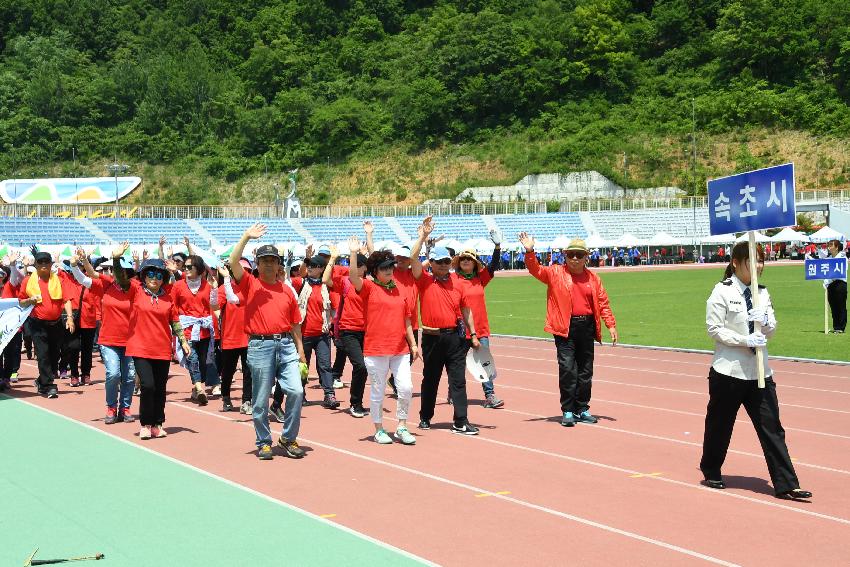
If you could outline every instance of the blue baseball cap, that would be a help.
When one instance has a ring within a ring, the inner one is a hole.
[[[447,259],[451,259],[452,255],[446,247],[442,246],[437,246],[430,252],[429,259],[436,261]]]

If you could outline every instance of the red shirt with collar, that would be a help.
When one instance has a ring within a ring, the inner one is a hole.
[[[244,272],[242,279],[233,285],[234,292],[242,294],[245,298],[245,329],[248,334],[267,335],[290,332],[293,325],[301,323],[301,316],[296,295],[290,287],[279,280],[272,284],[268,284],[248,273]]]
[[[173,284],[171,292],[178,310],[178,314],[201,318],[212,315],[210,304],[210,297],[211,287],[207,281],[202,278],[200,287],[196,293],[192,293],[188,286],[186,279],[184,278]],[[210,333],[208,329],[201,328],[200,333],[200,339],[206,339],[210,337]],[[187,340],[190,340],[191,334],[191,330],[188,326],[183,330]]]
[[[39,292],[42,298],[41,303],[36,304],[31,312],[30,317],[46,321],[54,321],[58,320],[64,310],[64,303],[69,298],[65,296],[66,287],[62,286],[63,297],[54,300],[50,296],[48,286],[48,282],[41,279],[35,274],[30,274],[23,280],[18,292],[18,298],[22,300],[28,298],[27,292],[27,288],[30,278],[34,277],[38,280]]]
[[[362,297],[354,289],[347,276],[333,276],[333,289],[339,292],[342,307],[342,311],[339,321],[339,326],[340,330],[358,331],[365,331],[364,305]]]
[[[404,269],[394,268],[393,279],[400,288],[407,299],[413,310],[413,316],[411,320],[413,331],[419,330],[419,319],[418,315],[419,297],[419,289],[416,284],[416,281],[412,274],[411,268]]]
[[[393,289],[389,290],[380,286],[369,280],[364,280],[360,292],[352,295],[358,295],[363,301],[365,320],[365,333],[363,351],[364,356],[393,356],[409,353],[409,346],[406,339],[405,318],[412,318],[413,311],[401,289],[397,286]]]
[[[448,328],[455,327],[461,315],[461,306],[464,300],[462,285],[458,283],[458,276],[453,273],[449,273],[447,278],[442,281],[436,279],[432,274],[423,271],[420,278],[415,282],[420,293],[420,299],[421,321],[423,326],[434,328]]]
[[[486,301],[484,289],[494,277],[485,269],[480,271],[477,275],[469,279],[457,274],[456,282],[462,289],[466,304],[472,312],[477,338],[486,338],[490,336],[490,331],[487,313]],[[466,328],[466,338],[471,339],[470,330]]]
[[[126,345],[126,355],[143,358],[158,360],[171,360],[173,343],[171,323],[179,320],[178,311],[173,296],[167,291],[157,297],[153,297],[144,290],[139,280],[131,279],[128,293],[131,309],[129,323],[129,330]]]

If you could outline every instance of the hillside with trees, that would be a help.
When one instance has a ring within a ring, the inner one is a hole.
[[[850,3],[845,0],[267,0],[56,0],[0,0],[0,172],[3,178],[54,175],[106,175],[103,164],[117,157],[145,179],[145,188],[134,200],[179,203],[211,203],[267,200],[272,178],[280,182],[289,168],[301,167],[305,203],[404,201],[453,196],[466,185],[511,184],[526,173],[596,169],[629,188],[673,185],[703,193],[706,177],[791,160],[798,164],[798,185],[810,189],[843,186],[850,175],[845,142],[850,133]],[[691,169],[691,124],[697,128],[697,168]]]

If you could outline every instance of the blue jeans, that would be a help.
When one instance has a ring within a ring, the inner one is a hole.
[[[268,420],[269,398],[273,383],[276,379],[285,394],[284,419],[282,435],[287,440],[295,440],[299,432],[303,395],[299,365],[299,358],[295,344],[291,337],[274,340],[250,340],[248,344],[247,360],[252,376],[253,421],[255,429],[257,447],[273,444]]]
[[[492,379],[482,383],[482,388],[485,395],[494,394],[494,385]],[[489,337],[484,337],[479,339],[480,344],[489,348]]]
[[[105,392],[107,406],[118,408],[119,400],[119,388],[121,393],[120,408],[131,408],[135,377],[135,368],[133,358],[125,355],[125,347],[100,345],[100,351],[106,372]]]
[[[303,347],[308,366],[314,349],[316,353],[316,369],[319,376],[320,383],[325,395],[333,395],[335,392],[333,386],[333,376],[331,364],[331,340],[329,334],[321,334],[323,335],[308,337],[303,337]]]
[[[190,347],[190,353],[188,357],[188,367],[191,380],[193,385],[198,382],[202,382],[207,386],[214,386],[219,383],[219,379],[216,367],[214,362],[208,363],[208,355],[210,338],[194,341],[189,341]]]

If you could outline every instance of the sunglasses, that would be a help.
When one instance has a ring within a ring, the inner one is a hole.
[[[442,259],[440,260],[434,260],[433,263],[441,265],[447,265],[451,263],[451,259]]]
[[[193,268],[195,266],[192,264],[184,264],[184,268],[188,270]]]
[[[150,270],[145,272],[145,274],[144,274],[146,278],[150,278],[162,281],[164,277],[162,273],[162,272],[155,270]]]
[[[584,259],[587,253],[583,252],[579,252],[569,251],[565,253],[565,255],[568,259]]]
[[[36,264],[44,265],[45,264],[52,264],[52,260],[46,259],[40,259],[36,261]]]

